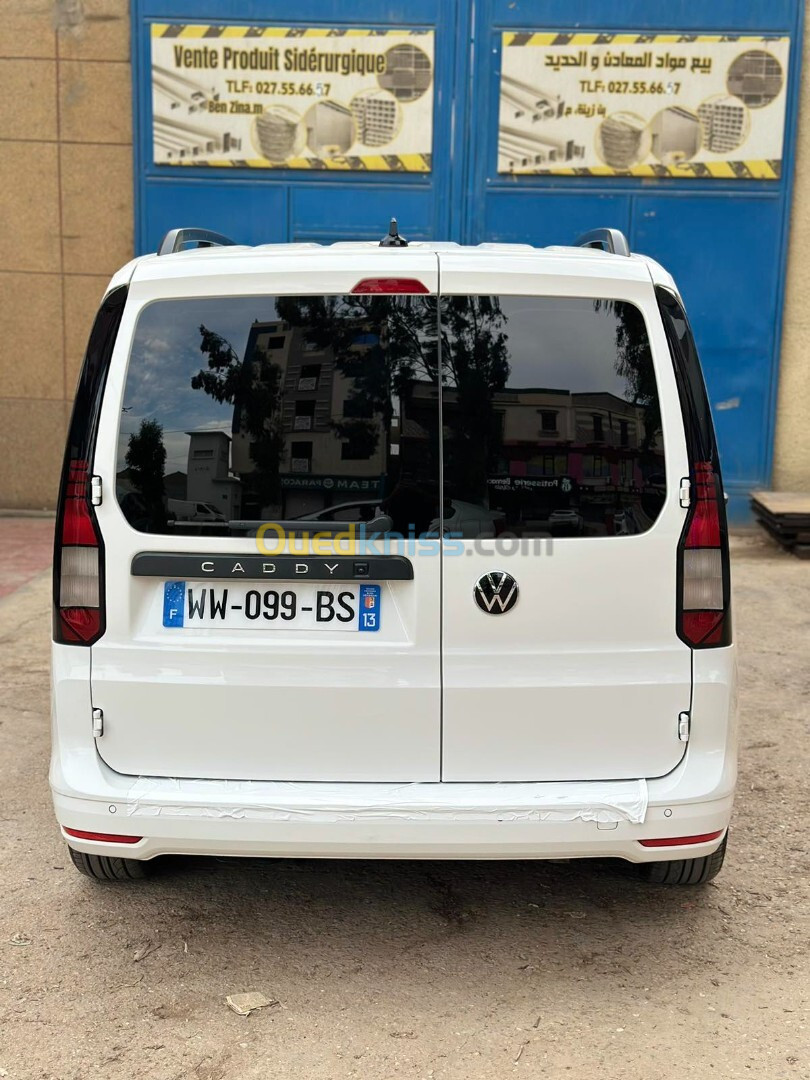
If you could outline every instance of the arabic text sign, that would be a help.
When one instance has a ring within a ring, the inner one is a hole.
[[[432,31],[304,28],[170,24],[155,24],[150,29],[153,114],[153,157],[155,164],[230,167],[367,170],[427,172],[431,169],[434,41]]]
[[[502,53],[498,145],[499,173],[620,175],[778,179],[781,168],[790,38],[722,35],[517,33],[508,31],[502,35]]]

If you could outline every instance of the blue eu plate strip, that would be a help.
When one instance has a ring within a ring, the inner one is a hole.
[[[359,617],[358,630],[373,632],[378,631],[380,627],[381,601],[381,587],[377,585],[362,585],[360,589],[359,604]]]
[[[163,627],[184,627],[185,592],[185,581],[164,582]]]

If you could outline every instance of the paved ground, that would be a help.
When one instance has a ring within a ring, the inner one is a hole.
[[[53,547],[54,521],[49,517],[36,517],[16,518],[0,517],[0,599],[11,594],[31,580],[51,563]]]
[[[661,891],[635,885],[607,866],[563,864],[237,863],[174,860],[158,879],[141,887],[95,887],[72,870],[53,822],[46,784],[48,721],[47,667],[49,584],[46,570],[0,601],[0,844],[3,878],[0,906],[0,1075],[15,1080],[215,1080],[423,1078],[473,1080],[519,1076],[611,1080],[753,1077],[759,1080],[810,1077],[808,826],[808,644],[810,625],[810,568],[756,537],[736,542],[735,587],[742,670],[743,769],[726,870],[713,885],[698,891]],[[283,1005],[241,1019],[225,1007],[225,995],[254,990],[279,999]]]

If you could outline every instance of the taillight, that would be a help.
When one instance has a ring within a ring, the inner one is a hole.
[[[86,646],[98,639],[105,630],[104,605],[104,559],[103,545],[90,495],[90,477],[102,400],[111,358],[127,299],[127,286],[119,286],[105,296],[92,328],[78,384],[68,431],[56,519],[53,568],[53,638],[57,643]]]
[[[87,460],[72,459],[67,462],[57,519],[54,564],[55,581],[54,596],[55,614],[54,637],[57,642],[65,644],[88,645],[93,643],[102,633],[102,597],[101,593],[102,555],[100,536],[89,496],[89,472]]]
[[[364,279],[357,283],[351,291],[355,294],[428,294],[430,290],[421,282],[417,279],[407,278],[382,277]]]
[[[678,606],[678,636],[693,648],[717,647],[731,644],[730,611],[730,579],[728,541],[721,481],[711,462],[695,462],[690,480],[690,506],[678,550],[679,601]]]

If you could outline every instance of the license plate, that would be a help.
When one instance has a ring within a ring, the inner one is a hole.
[[[334,630],[376,632],[380,629],[381,605],[381,586],[372,584],[352,585],[336,588],[320,588],[313,585],[297,585],[293,588],[256,589],[241,585],[220,586],[194,582],[175,581],[163,583],[163,626],[167,628],[204,628],[253,629],[270,628],[316,630]]]

